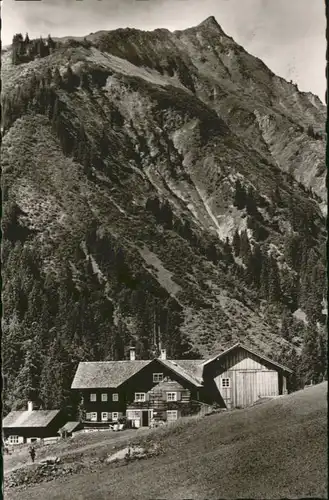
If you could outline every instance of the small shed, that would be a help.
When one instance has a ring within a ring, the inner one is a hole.
[[[81,422],[77,421],[68,421],[64,426],[59,429],[58,434],[63,438],[72,437],[72,435],[76,432],[83,429],[83,425]]]
[[[12,411],[4,418],[2,423],[4,436],[7,441],[11,444],[17,444],[30,443],[35,441],[39,441],[45,438],[52,437],[56,437],[59,428],[64,424],[66,419],[61,410],[33,410],[30,403],[28,409],[24,411]]]
[[[217,354],[203,363],[205,384],[213,383],[214,387],[220,394],[225,404],[226,408],[242,408],[251,405],[259,399],[265,397],[276,397],[287,393],[287,377],[293,372],[290,369],[274,361],[259,353],[254,352],[249,348],[239,343]]]

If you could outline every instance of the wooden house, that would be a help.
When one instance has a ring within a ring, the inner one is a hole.
[[[185,414],[198,411],[203,402],[203,389],[199,366],[202,360],[167,360],[163,350],[161,358],[150,360],[135,360],[134,349],[130,350],[130,360],[101,362],[81,362],[78,367],[71,388],[80,392],[84,411],[83,420],[85,426],[107,426],[111,422],[118,421],[124,416],[136,426],[148,426],[155,412],[165,420],[174,420]],[[160,385],[165,381],[167,385]]]
[[[80,392],[82,400],[83,419],[85,426],[107,426],[125,416],[135,427],[148,426],[153,419],[172,421],[182,416],[198,413],[202,408],[214,403],[226,409],[248,406],[261,397],[283,395],[287,389],[287,377],[291,370],[239,344],[237,344],[208,359],[190,360],[167,360],[164,349],[160,357],[152,360],[136,360],[134,348],[130,352],[130,360],[101,362],[83,362],[79,364],[72,385],[72,389]]]
[[[65,415],[59,410],[33,410],[33,402],[28,402],[28,409],[24,411],[12,411],[4,418],[2,424],[4,437],[11,445],[36,442],[46,438],[56,437],[59,429],[66,421]]]

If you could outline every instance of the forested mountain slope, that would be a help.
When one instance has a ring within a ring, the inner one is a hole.
[[[3,54],[3,130],[2,153],[3,179],[3,358],[7,389],[4,400],[7,408],[20,406],[26,399],[39,397],[45,407],[55,407],[70,402],[70,385],[78,360],[123,359],[127,348],[133,341],[141,358],[154,355],[159,338],[171,357],[205,356],[238,339],[268,355],[301,368],[300,376],[321,378],[326,372],[323,300],[325,293],[325,224],[322,209],[324,198],[324,107],[315,96],[304,94],[280,78],[227,37],[212,17],[200,25],[183,32],[122,30],[94,34],[82,40],[31,40],[15,36],[12,49]]]

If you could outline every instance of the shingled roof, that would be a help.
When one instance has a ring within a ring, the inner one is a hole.
[[[151,360],[138,360],[130,361],[126,360],[122,361],[90,362],[80,362],[79,364],[71,386],[72,389],[116,388],[153,361]]]
[[[93,389],[97,388],[102,389],[117,388],[126,381],[154,360],[126,360],[122,361],[90,362],[80,362],[74,377],[71,387],[73,389]],[[202,370],[199,365],[204,360],[168,360],[156,359],[161,363],[182,377],[189,382],[198,387],[202,387]]]
[[[164,360],[160,359],[159,361],[169,368],[194,385],[198,387],[202,387],[202,372],[203,368],[201,364],[205,360]]]
[[[3,428],[40,427],[44,428],[48,426],[52,421],[60,412],[60,410],[36,410],[30,411],[26,410],[24,411],[13,411],[8,414],[3,420]]]
[[[82,426],[81,422],[77,421],[69,421],[62,427],[61,428],[59,432],[61,431],[65,431],[69,433],[70,433]]]

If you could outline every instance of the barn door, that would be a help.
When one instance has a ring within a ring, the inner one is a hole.
[[[258,399],[257,390],[258,390],[257,383],[257,372],[249,370],[244,371],[240,370],[236,372],[236,406],[242,408],[250,405],[254,403]]]

